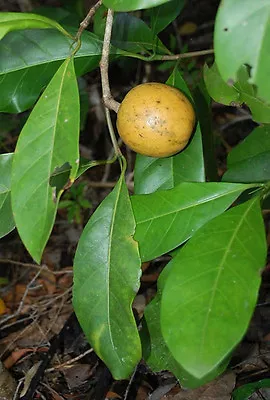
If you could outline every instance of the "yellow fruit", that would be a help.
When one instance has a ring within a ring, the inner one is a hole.
[[[158,158],[171,156],[179,152],[187,145],[193,130],[195,122],[195,115],[193,107],[185,95],[177,89],[161,83],[146,83],[137,86],[128,92],[120,106],[117,116],[117,128],[120,136],[129,147],[136,152],[144,155]]]

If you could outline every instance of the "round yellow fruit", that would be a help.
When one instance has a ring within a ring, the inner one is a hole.
[[[158,158],[171,156],[182,150],[187,144],[193,131],[195,123],[195,112],[190,102],[184,94],[177,89],[162,83],[147,83],[136,86],[128,92],[120,106],[117,115],[117,128],[120,136],[129,147],[136,152],[144,155]]]

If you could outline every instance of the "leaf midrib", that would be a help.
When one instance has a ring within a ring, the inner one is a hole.
[[[250,211],[250,210],[254,205],[257,200],[257,198],[255,198],[250,204],[250,205],[247,209],[242,215],[237,227],[232,235],[232,236],[227,247],[226,251],[225,251],[219,266],[219,270],[213,286],[212,293],[211,298],[210,296],[209,304],[207,309],[207,313],[204,325],[202,331],[202,339],[199,351],[200,356],[201,355],[205,343],[207,327],[215,297],[217,290],[217,288],[223,268],[224,264],[229,253],[231,249],[231,247],[236,237],[239,230],[244,222],[247,215]]]
[[[225,193],[219,194],[217,195],[213,195],[209,198],[201,200],[196,201],[196,203],[189,204],[188,206],[182,207],[179,209],[171,211],[166,213],[160,214],[158,216],[154,216],[150,218],[145,219],[138,222],[137,221],[137,225],[143,224],[147,222],[151,222],[154,220],[159,219],[163,217],[178,213],[185,210],[199,206],[203,204],[207,204],[207,203],[234,193],[239,191],[240,189],[238,188],[234,188],[236,189],[228,191]],[[245,185],[247,189],[253,186],[254,185]]]

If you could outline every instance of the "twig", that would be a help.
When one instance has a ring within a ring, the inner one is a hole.
[[[27,268],[30,268],[40,270],[40,266],[35,264],[27,263],[22,262],[8,259],[0,259],[0,264],[11,264]],[[51,273],[55,275],[60,275],[72,273],[74,272],[66,270],[64,271],[53,271],[47,268],[47,270]]]
[[[78,42],[79,41],[83,32],[88,26],[89,25],[92,18],[96,12],[98,8],[102,5],[102,0],[98,0],[96,4],[92,7],[90,9],[87,15],[84,20],[80,23],[80,26],[75,38]]]
[[[112,164],[108,162],[105,165],[103,177],[102,176],[101,182],[107,182],[110,173],[111,167]],[[115,150],[113,146],[109,155],[108,160],[110,160],[113,156],[115,152]],[[118,147],[120,148],[123,142],[121,138],[119,138],[117,144],[118,142]]]
[[[81,359],[87,355],[93,352],[93,348],[90,348],[83,353],[78,356],[63,363],[54,367],[46,369],[45,372],[47,373],[52,372],[58,369],[60,369],[64,367],[69,366],[75,362]]]
[[[89,187],[98,188],[113,188],[117,183],[117,181],[111,181],[103,182],[95,181],[91,181],[87,183],[88,188]],[[133,182],[128,182],[127,185],[130,190],[133,190],[134,188]]]
[[[0,324],[1,325],[13,318],[18,316],[23,308],[25,299],[28,294],[28,293],[31,288],[31,287],[38,277],[43,270],[45,266],[41,266],[40,265],[39,270],[32,279],[27,285],[21,300],[18,307],[16,311],[13,315],[10,315],[3,319]]]
[[[173,55],[169,55],[157,56],[153,59],[158,60],[166,61],[169,60],[177,60],[192,57],[202,56],[205,55],[212,54],[214,53],[214,49],[205,49],[207,50],[203,50],[190,52],[179,54]]]
[[[109,64],[110,44],[112,30],[113,20],[113,10],[108,9],[108,11],[104,36],[102,55],[100,63],[100,67],[101,77],[102,88],[103,100],[105,107],[116,112],[117,113],[121,103],[119,103],[113,99],[110,89],[108,73]]]
[[[122,54],[129,57],[140,59],[140,60],[149,62],[156,61],[170,61],[179,60],[187,58],[196,57],[202,56],[210,54],[214,54],[214,49],[208,49],[204,50],[190,52],[177,54],[167,55],[156,55],[154,54],[150,56],[144,56],[140,54],[133,53],[123,50],[121,50],[121,54]]]
[[[132,384],[134,380],[136,373],[137,372],[138,364],[137,364],[131,376],[124,395],[124,400],[127,400],[130,390]]]

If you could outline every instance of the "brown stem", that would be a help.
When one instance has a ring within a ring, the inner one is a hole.
[[[78,42],[83,32],[88,26],[89,25],[92,18],[97,10],[102,4],[102,1],[104,0],[98,0],[96,4],[92,7],[90,9],[87,15],[84,20],[80,23],[80,26],[75,38]]]
[[[205,49],[207,50],[203,50],[197,51],[184,53],[180,54],[172,55],[167,55],[159,56],[158,59],[163,61],[172,60],[176,60],[193,57],[206,55],[215,53],[213,49]],[[157,58],[153,58],[156,59],[157,61]]]
[[[101,77],[102,88],[103,100],[105,107],[116,112],[117,113],[121,104],[114,100],[110,90],[109,80],[108,73],[109,65],[110,43],[112,30],[113,20],[113,10],[108,9],[108,11],[104,36],[102,55],[100,63],[100,67]]]

